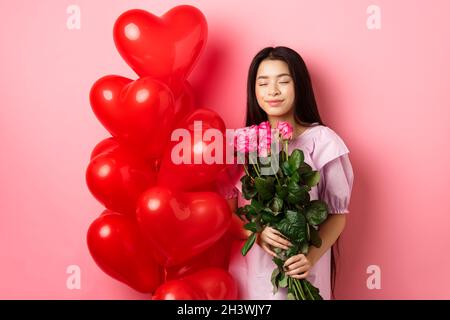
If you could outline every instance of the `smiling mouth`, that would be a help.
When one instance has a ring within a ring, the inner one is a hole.
[[[274,101],[267,101],[268,104],[272,106],[278,105],[279,104],[283,102],[283,100],[278,100]]]

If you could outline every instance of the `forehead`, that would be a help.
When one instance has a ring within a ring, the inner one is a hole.
[[[285,61],[277,60],[263,60],[260,64],[257,71],[257,78],[260,77],[264,78],[267,77],[276,77],[286,75],[290,75],[289,68],[286,62]]]

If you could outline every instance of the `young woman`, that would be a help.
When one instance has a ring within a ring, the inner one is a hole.
[[[303,150],[306,162],[315,170],[320,171],[321,177],[319,184],[310,191],[310,200],[321,199],[328,204],[330,214],[326,221],[320,226],[319,233],[322,239],[321,248],[311,247],[307,255],[299,254],[288,259],[285,264],[287,275],[298,279],[307,278],[314,286],[318,287],[323,298],[331,299],[331,278],[335,271],[334,257],[332,248],[344,228],[353,184],[353,171],[348,155],[349,151],[342,139],[331,129],[324,125],[320,117],[317,107],[309,74],[302,58],[296,51],[286,47],[267,47],[257,54],[250,65],[248,77],[246,126],[257,124],[267,120],[274,129],[279,121],[287,121],[294,127],[294,134],[289,146],[289,150],[299,149]],[[240,251],[246,239],[246,234],[233,244],[230,258],[229,271],[238,283],[240,299],[286,299],[287,289],[282,288],[274,295],[270,278],[275,265],[271,257],[275,255],[273,247],[285,249],[291,244],[282,238],[277,230],[267,227],[259,235],[257,243],[244,257]],[[224,193],[233,212],[240,206],[250,203],[241,196],[241,185],[239,176],[234,179],[235,184]]]

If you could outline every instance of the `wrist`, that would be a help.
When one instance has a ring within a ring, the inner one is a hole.
[[[307,255],[306,253],[306,258],[307,258],[311,265],[312,266],[314,266],[316,263],[318,259],[317,254],[316,248],[312,246],[310,246]]]

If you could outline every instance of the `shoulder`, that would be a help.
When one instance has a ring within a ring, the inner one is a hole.
[[[318,169],[322,168],[325,164],[341,156],[350,152],[347,146],[341,137],[332,129],[326,126],[322,125],[318,125],[313,128],[311,128],[313,145],[312,157]]]

